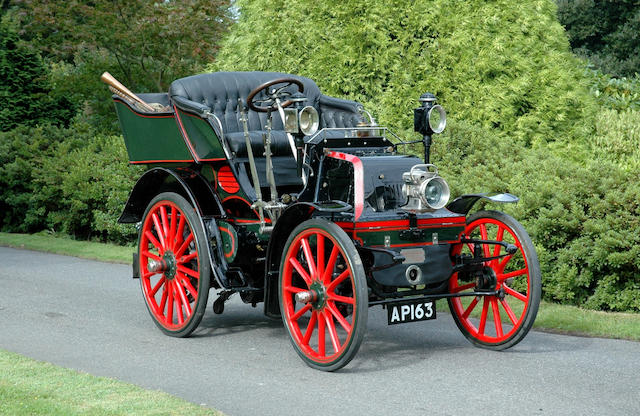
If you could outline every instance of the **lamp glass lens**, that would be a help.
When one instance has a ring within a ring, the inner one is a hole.
[[[292,108],[284,108],[285,117],[284,128],[286,132],[290,133],[294,133],[294,134],[298,132],[298,128],[297,111]]]
[[[427,201],[430,206],[436,206],[440,205],[441,201],[444,191],[444,187],[442,182],[434,180],[431,180],[427,185],[425,189],[425,197]]]
[[[307,106],[300,112],[299,121],[300,125],[300,129],[305,135],[309,136],[315,134],[318,128],[319,120],[317,110],[311,106]]]
[[[441,133],[444,129],[446,125],[446,114],[443,108],[439,105],[434,105],[428,113],[428,122],[431,129],[434,133]]]

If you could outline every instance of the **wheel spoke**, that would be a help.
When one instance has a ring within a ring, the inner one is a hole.
[[[165,238],[164,231],[161,226],[159,220],[157,213],[154,212],[152,215],[152,220],[154,224],[161,245],[163,249],[166,249],[167,247]]]
[[[337,286],[341,283],[346,279],[351,276],[350,270],[348,269],[344,271],[326,287],[326,291],[329,292],[333,292]]]
[[[462,316],[464,319],[468,318],[468,317],[473,310],[477,304],[479,300],[479,298],[480,297],[476,296],[465,310]]]
[[[340,343],[333,320],[333,316],[329,313],[323,313],[326,322],[326,326],[328,330],[333,348],[336,353],[340,350]]]
[[[182,265],[178,265],[177,270],[185,274],[193,277],[197,279],[199,279],[200,276],[198,271],[195,271]]]
[[[497,298],[493,297],[490,299],[494,318],[494,323],[496,331],[496,335],[499,339],[503,337],[503,331],[502,326],[499,309],[498,307],[498,303]]]
[[[164,250],[161,244],[153,235],[150,230],[146,230],[145,233],[145,235],[150,242],[162,253]]]
[[[162,205],[161,207],[160,205],[160,214],[161,226],[162,224],[164,234],[166,238],[166,242],[170,247],[170,244],[169,223],[167,213],[166,206]]]
[[[193,240],[194,237],[192,232],[189,235],[183,242],[179,249],[174,252],[175,256],[180,256],[184,253],[188,246]]]
[[[190,302],[189,302],[185,292],[185,290],[182,284],[179,284],[182,282],[180,282],[175,286],[177,286],[177,290],[181,301],[185,308],[185,317],[187,318],[191,315],[192,311],[190,306]]]
[[[317,314],[319,314],[315,311],[312,311],[312,314],[308,324],[307,329],[304,335],[303,334],[303,339],[302,341],[304,345],[308,345],[311,337],[314,331],[317,320]]]
[[[182,274],[177,274],[177,276],[179,280],[182,284],[189,292],[194,298],[194,299],[198,297],[198,293],[197,289],[193,286],[189,279],[189,278]]]
[[[344,329],[347,333],[351,332],[351,326],[342,315],[336,308],[332,303],[328,302],[326,307],[340,324]]]
[[[165,315],[165,310],[168,299],[168,291],[169,293],[168,281],[165,280],[163,287],[163,290],[161,300],[159,307],[159,314],[161,315]]]
[[[176,246],[183,241],[183,235],[184,231],[185,223],[186,222],[185,217],[182,213],[178,211],[179,215],[179,221],[177,230],[175,235],[174,242],[174,247]]]
[[[171,281],[168,281],[167,284],[168,296],[167,315],[166,313],[168,323],[171,324],[173,323],[174,301],[174,290],[173,285]]]
[[[517,319],[513,311],[506,301],[506,299],[500,299],[500,303],[501,303],[504,309],[507,314],[513,325],[517,325]]]
[[[198,253],[197,252],[193,252],[186,256],[184,256],[178,259],[178,263],[180,263],[182,264],[190,262],[192,260],[197,257]]]
[[[317,263],[317,274],[318,278],[323,279],[324,275],[324,237],[321,233],[316,233],[316,241]]]
[[[164,276],[156,282],[156,284],[149,293],[149,297],[154,297],[161,286],[165,283],[166,279]]]
[[[307,238],[301,239],[301,243],[306,261],[309,267],[310,276],[313,278],[317,275],[316,267],[312,252]]]
[[[506,265],[511,259],[514,256],[510,254],[506,256],[499,262],[498,268],[499,266],[499,269],[504,270],[504,269]],[[518,247],[519,249],[521,248],[519,247]]]
[[[486,322],[488,311],[488,304],[486,295],[483,299],[483,306],[481,315],[479,328],[478,330],[480,334],[484,335]]]
[[[185,317],[183,307],[183,303],[179,295],[177,288],[176,287],[176,291],[174,294],[175,312],[178,325],[183,325],[184,323],[184,319]]]
[[[528,268],[524,268],[519,270],[510,272],[505,274],[499,275],[498,278],[499,281],[503,281],[508,279],[514,277],[526,274],[528,272]]]
[[[333,274],[333,270],[339,253],[339,248],[335,244],[332,250],[328,261],[324,273],[323,281],[325,285],[330,283],[331,278]]]
[[[504,228],[500,226],[499,226],[497,234],[495,241],[500,241],[500,243],[503,239],[504,232]],[[500,245],[496,244],[494,248],[493,254],[492,256],[494,257],[499,255],[501,247]]]
[[[169,235],[168,239],[170,248],[173,249],[175,248],[175,243],[176,221],[177,209],[173,207],[170,207],[171,211],[170,218],[169,217],[170,224]]]
[[[301,317],[308,311],[312,308],[312,304],[308,303],[291,316],[291,320],[294,321],[296,321]]]
[[[293,286],[288,285],[284,287],[284,290],[288,292],[295,293],[306,291],[306,289],[300,288]]]
[[[329,299],[334,301],[335,302],[345,303],[353,305],[355,304],[355,299],[351,297],[347,297],[335,294],[336,293],[327,293]]]
[[[142,252],[143,256],[145,256],[157,261],[160,261],[161,259],[162,258],[152,253],[147,250],[146,250]]]
[[[326,323],[322,311],[316,313],[319,315],[318,320],[318,351],[319,355],[324,356],[326,355],[325,339],[326,335],[325,325]]]
[[[474,282],[471,283],[465,284],[461,286],[456,287],[450,290],[450,293],[458,293],[468,289],[476,287]]]
[[[289,262],[291,263],[298,273],[303,279],[307,285],[309,287],[310,287],[312,282],[311,278],[300,263],[294,257],[290,257]]]
[[[480,224],[479,229],[480,227],[482,241],[483,240],[488,240],[488,236],[486,226],[485,224]],[[487,244],[483,244],[482,247],[484,255],[484,257],[490,257],[490,252],[489,245]]]
[[[468,243],[466,244],[468,248],[472,255],[473,253],[474,255],[474,246],[470,243]]]
[[[505,285],[503,286],[506,293],[513,296],[518,299],[524,302],[528,301],[527,300],[527,297],[524,295]]]

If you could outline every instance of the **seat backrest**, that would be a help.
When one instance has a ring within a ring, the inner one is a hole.
[[[304,94],[307,98],[307,104],[319,108],[319,98],[321,94],[315,82],[308,78],[289,74],[274,72],[259,72],[221,72],[201,74],[178,79],[171,84],[169,91],[169,97],[179,96],[195,102],[209,106],[214,114],[220,119],[225,133],[242,132],[243,128],[238,109],[238,99],[241,99],[245,107],[247,97],[252,90],[263,83],[279,78],[294,78],[300,80],[304,86]],[[264,130],[267,119],[267,113],[260,113],[248,110],[248,127],[250,131]],[[280,117],[274,116],[272,129],[277,130],[284,130]],[[298,91],[295,85],[288,88],[292,93]]]

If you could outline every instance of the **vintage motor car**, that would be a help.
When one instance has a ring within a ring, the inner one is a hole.
[[[431,136],[444,130],[447,116],[432,94],[422,94],[414,111],[414,125],[421,138],[405,142],[377,122],[358,102],[323,95],[313,81],[301,76],[270,72],[220,72],[195,75],[173,81],[168,93],[133,94],[115,80],[109,83],[131,163],[149,167],[133,188],[119,221],[136,224],[139,230],[138,248],[133,260],[133,276],[140,279],[143,297],[154,323],[167,335],[185,338],[197,328],[207,307],[210,288],[217,294],[212,311],[221,315],[226,301],[235,293],[248,305],[264,304],[264,313],[283,322],[296,352],[308,366],[328,372],[342,368],[356,355],[365,334],[369,307],[382,306],[389,325],[436,319],[436,299],[446,299],[454,320],[465,337],[477,346],[501,351],[523,340],[535,320],[541,296],[540,268],[534,246],[524,228],[509,215],[488,209],[471,212],[477,202],[512,203],[519,199],[511,194],[467,194],[451,200],[448,185],[430,159]],[[422,143],[425,152],[419,156],[402,153],[409,143]]]

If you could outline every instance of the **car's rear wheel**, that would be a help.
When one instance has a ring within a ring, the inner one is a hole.
[[[185,337],[192,333],[199,324],[206,309],[210,279],[210,265],[205,236],[194,208],[185,198],[175,193],[168,192],[157,195],[149,204],[144,215],[139,235],[139,246],[138,250],[141,288],[148,310],[156,325],[168,336]]]
[[[285,246],[280,269],[279,289],[282,318],[296,350],[302,359],[311,367],[326,371],[334,371],[349,363],[358,351],[366,330],[368,311],[368,295],[364,270],[358,253],[354,245],[345,232],[336,225],[323,219],[311,219],[300,224],[291,234]]]
[[[487,289],[499,291],[499,296],[484,296],[449,298],[449,305],[454,319],[461,332],[474,344],[481,347],[497,350],[509,348],[521,341],[527,334],[534,322],[539,306],[541,294],[541,274],[537,256],[532,241],[521,224],[507,214],[495,211],[480,211],[468,217],[464,234],[469,238],[497,241],[515,245],[518,250],[513,254],[483,263],[483,278]],[[449,281],[449,292],[454,293],[478,290],[478,282],[471,279],[463,279],[462,274],[454,274]],[[495,244],[481,244],[483,257],[493,257],[506,254],[505,248]],[[453,247],[452,255],[464,254],[473,255],[474,249],[473,244],[460,244]]]

